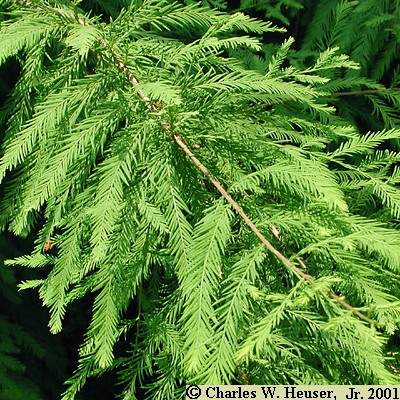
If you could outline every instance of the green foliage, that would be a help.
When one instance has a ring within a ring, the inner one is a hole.
[[[231,14],[196,5],[154,0],[95,4],[105,12],[102,18],[85,14],[77,4],[33,2],[24,7],[18,2],[9,2],[7,18],[0,26],[0,63],[13,58],[20,64],[21,74],[0,115],[7,126],[1,151],[0,170],[2,196],[0,226],[22,237],[37,229],[34,252],[9,260],[7,264],[47,269],[44,278],[21,282],[20,289],[36,288],[50,313],[49,330],[60,333],[69,304],[88,296],[94,298],[91,319],[79,351],[79,365],[67,384],[63,399],[73,399],[88,379],[116,368],[122,385],[120,399],[137,399],[145,392],[150,399],[172,399],[180,397],[184,383],[398,384],[399,378],[385,365],[384,348],[388,337],[397,331],[400,315],[398,276],[400,269],[400,237],[396,222],[400,216],[399,153],[389,145],[399,140],[397,92],[384,90],[391,61],[372,63],[392,36],[372,44],[364,54],[360,51],[360,31],[349,33],[365,10],[363,2],[320,2],[310,17],[310,25],[298,52],[293,50],[295,40],[290,36],[278,46],[264,46],[262,39],[284,34],[283,29],[240,12]],[[178,134],[278,249],[317,281],[313,286],[304,281],[266,249],[171,137]],[[371,38],[386,20],[393,3],[384,2],[361,21]],[[289,25],[285,10],[300,10],[308,2],[272,1],[269,16]],[[367,325],[326,295],[331,289],[376,322],[376,326]],[[360,113],[339,91],[378,90],[350,98],[362,96]],[[129,346],[122,355],[114,349],[118,342]],[[242,8],[252,9],[252,2],[242,2]],[[224,9],[224,2],[206,3]]]

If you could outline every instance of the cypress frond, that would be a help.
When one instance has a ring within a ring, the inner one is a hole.
[[[238,345],[240,331],[245,323],[245,318],[251,311],[250,302],[248,296],[253,291],[253,296],[257,296],[256,291],[251,290],[251,285],[257,285],[258,276],[257,269],[265,258],[264,251],[262,246],[258,246],[254,250],[246,252],[241,259],[230,268],[228,276],[223,282],[223,289],[220,298],[216,304],[217,308],[216,312],[219,317],[219,321],[216,331],[215,338],[212,344],[210,354],[204,365],[201,375],[207,376],[205,382],[211,382],[214,384],[217,382],[225,383],[230,382],[233,377],[236,366],[232,349],[235,349]]]
[[[222,268],[222,262],[221,257],[224,253],[224,249],[230,237],[230,226],[231,211],[225,206],[218,205],[207,212],[203,219],[197,224],[194,230],[189,256],[191,263],[181,283],[183,294],[186,300],[186,306],[182,316],[186,334],[185,348],[186,352],[185,361],[189,373],[195,373],[203,363],[206,356],[209,338],[212,333],[212,323],[216,317],[213,304],[217,291],[218,277]]]
[[[2,65],[8,58],[16,55],[21,50],[29,51],[31,49],[45,36],[49,37],[51,34],[55,34],[57,28],[52,23],[51,16],[41,14],[43,13],[32,11],[26,11],[15,15],[15,22],[9,21],[2,23],[2,27],[0,31],[0,38],[2,45],[0,52],[0,65]]]

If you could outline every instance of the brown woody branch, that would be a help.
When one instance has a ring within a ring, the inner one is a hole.
[[[161,125],[171,133],[171,137],[182,149],[191,160],[204,174],[211,182],[214,186],[235,210],[269,251],[282,261],[286,266],[297,274],[303,279],[313,285],[317,282],[311,277],[305,273],[286,257],[270,243],[246,214],[236,201],[231,197],[218,181],[202,163],[195,157],[186,144],[182,137],[172,132],[170,124],[162,121]],[[134,75],[111,46],[104,39],[100,39],[100,42],[106,49],[110,51],[118,68],[124,73],[131,84],[136,87],[140,84]],[[377,322],[369,318],[357,310],[334,293],[330,291],[325,291],[328,296],[335,300],[354,315],[371,324],[377,324]],[[144,94],[143,90],[138,90],[138,95],[143,101],[150,112],[156,113],[159,109],[152,103],[150,98]],[[71,13],[58,7],[51,8],[61,15],[75,19],[80,25],[89,26],[87,22]],[[280,239],[280,234],[276,227],[273,227],[272,232],[274,236]],[[306,266],[302,260],[297,259],[301,266],[306,270]],[[340,95],[348,95],[345,91]],[[29,1],[24,4],[30,5]],[[41,9],[39,6],[34,8]]]
[[[273,246],[258,229],[238,204],[227,192],[210,172],[193,154],[179,135],[173,134],[172,137],[175,141],[184,151],[190,158],[195,165],[203,172],[222,195],[237,212],[269,251],[275,255],[279,259],[287,266],[306,281],[314,285],[316,283],[315,280],[305,273]],[[326,294],[364,321],[373,324],[377,323],[364,315],[342,299],[332,291],[327,291]],[[301,259],[297,259],[301,266],[305,269],[307,269],[306,265]]]

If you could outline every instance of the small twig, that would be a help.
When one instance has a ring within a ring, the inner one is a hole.
[[[355,91],[341,92],[337,92],[330,95],[331,96],[338,97],[342,96],[361,95],[373,94],[389,92],[394,91],[399,91],[400,89],[400,88],[384,88],[386,89],[366,90]]]
[[[400,91],[400,88],[383,88],[385,89],[365,90],[356,91],[338,92],[324,95],[323,97],[336,97],[361,95],[376,94],[389,92],[396,91]],[[245,111],[250,111],[256,107],[260,107],[262,108],[290,102],[295,102],[298,100],[295,98],[288,98],[282,100],[269,103],[262,103],[248,107]]]
[[[365,320],[365,316],[353,307],[344,301],[333,292],[328,290],[327,294],[338,302],[344,307],[349,310],[354,314]],[[272,225],[271,224],[270,229],[270,230],[274,237],[279,241],[283,238],[282,237],[279,230],[276,226]],[[304,261],[300,258],[296,258],[296,260],[302,267],[305,271],[309,269],[308,268]]]

